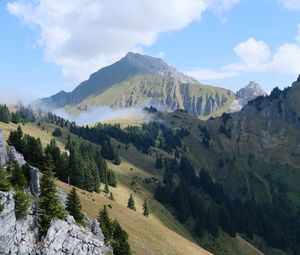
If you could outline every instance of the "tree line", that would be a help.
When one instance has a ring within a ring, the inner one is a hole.
[[[115,158],[115,155],[111,146],[109,137],[113,138],[120,142],[128,145],[128,144],[132,143],[136,148],[144,153],[148,154],[151,146],[156,146],[168,152],[171,152],[177,148],[182,146],[181,140],[184,136],[188,135],[189,131],[183,128],[179,129],[175,132],[170,128],[161,123],[157,122],[148,122],[150,123],[145,123],[140,126],[129,126],[125,128],[121,128],[119,124],[112,125],[110,124],[98,124],[94,127],[84,126],[86,127],[80,127],[73,123],[70,126],[70,132],[79,136],[94,143],[101,145],[106,158],[111,160]]]
[[[6,104],[0,104],[0,122],[7,123],[12,122],[16,124],[20,123],[31,122],[35,122],[36,119],[34,114],[31,108],[29,107],[20,106],[14,113],[14,111],[10,111]]]

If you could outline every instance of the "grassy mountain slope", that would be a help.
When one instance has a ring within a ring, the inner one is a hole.
[[[112,204],[111,215],[119,220],[129,234],[130,242],[133,250],[133,254],[188,254],[208,254],[195,244],[195,240],[187,230],[170,212],[170,210],[155,200],[153,194],[157,181],[162,180],[163,170],[157,170],[154,166],[156,153],[164,155],[165,158],[169,156],[161,150],[152,149],[152,155],[147,155],[137,151],[135,147],[131,144],[127,150],[124,145],[121,144],[120,154],[123,158],[121,166],[117,166],[108,162],[108,166],[114,170],[117,176],[119,183],[118,188],[109,188],[114,194],[116,202],[109,201],[103,194],[94,194],[84,191],[79,192],[84,209],[93,219],[98,213],[99,208],[105,204]],[[239,237],[233,239],[223,232],[219,240],[216,254],[224,255],[226,254],[237,255],[241,254],[250,255],[262,254],[252,246]],[[40,136],[44,147],[53,138],[52,133],[56,126],[48,123],[41,123],[41,126],[29,123],[22,126],[23,132],[39,138]],[[149,202],[152,212],[148,220],[141,215],[142,204],[145,199]],[[134,212],[126,208],[127,200],[130,193],[133,193],[136,202],[137,212]],[[0,128],[4,130],[5,137],[7,138],[10,131],[16,129],[17,125],[11,123],[7,124],[0,123]],[[63,137],[55,138],[62,150],[64,148],[64,144],[69,133],[66,129],[62,129]],[[211,249],[213,243],[209,239],[201,243]],[[67,191],[71,188],[67,185],[57,181],[58,185]],[[113,141],[114,146],[117,147],[120,143]],[[81,139],[76,136],[70,135],[75,139]]]
[[[48,98],[44,98],[37,101],[37,105],[49,108],[64,108],[70,113],[75,114],[86,110],[94,106],[110,106],[116,108],[123,108],[140,105],[151,104],[162,107],[167,110],[171,111],[181,108],[196,116],[217,116],[226,111],[228,111],[234,100],[235,96],[233,92],[229,90],[203,85],[193,78],[185,75],[174,68],[166,64],[163,60],[139,54],[129,53],[123,58],[110,66],[105,67],[94,73],[71,92],[62,91]]]
[[[178,109],[184,109],[194,116],[206,116],[210,115],[215,116],[219,115],[226,111],[228,111],[234,99],[234,93],[228,90],[220,88],[199,84],[185,84],[173,78],[149,75],[145,76],[138,75],[127,81],[115,85],[100,94],[91,96],[82,101],[79,105],[66,107],[68,111],[73,112],[77,109],[85,109],[86,107],[97,106],[110,106],[114,108],[124,108],[148,104],[159,106],[171,111]]]

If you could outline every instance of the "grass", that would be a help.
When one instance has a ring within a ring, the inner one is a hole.
[[[78,189],[77,189],[84,211],[92,218],[96,218],[98,214],[99,209],[106,205],[111,205],[109,212],[112,218],[116,218],[122,226],[129,234],[129,240],[133,255],[150,255],[154,254],[161,255],[200,255],[211,254],[197,245],[171,230],[151,219],[144,217],[140,212],[136,212],[127,208],[117,202],[113,202],[101,194],[91,193]],[[72,187],[62,182],[58,181],[56,183],[58,187],[63,189],[67,194],[71,189]]]

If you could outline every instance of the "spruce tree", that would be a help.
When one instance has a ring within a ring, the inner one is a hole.
[[[130,198],[129,196],[127,207],[135,211],[136,211],[135,202],[132,194],[130,194]]]
[[[116,177],[114,173],[110,168],[107,172],[107,181],[108,185],[115,187],[117,187],[117,182]]]
[[[109,188],[107,183],[106,181],[104,189],[104,193],[108,194],[109,192]]]
[[[31,196],[22,191],[18,189],[17,188],[15,195],[14,193],[15,209],[15,214],[17,219],[26,219],[28,214],[28,210],[30,206],[31,198]]]
[[[163,166],[162,158],[160,157],[156,159],[156,161],[155,165],[156,169],[161,169]]]
[[[114,255],[131,255],[131,252],[130,247],[128,241],[128,234],[122,228],[119,223],[115,220],[113,223],[113,229],[114,227],[113,235],[113,239],[112,244]]]
[[[66,203],[66,208],[70,215],[74,217],[75,221],[79,223],[84,225],[84,216],[81,210],[82,208],[79,197],[78,196],[75,188],[74,187],[68,195]]]
[[[8,143],[10,146],[14,146],[17,151],[21,153],[24,153],[24,145],[23,136],[23,132],[20,126],[19,125],[16,131],[11,131],[8,139]]]
[[[11,186],[10,182],[7,179],[4,173],[4,170],[0,168],[0,191],[4,192],[8,192],[10,190]]]
[[[41,193],[39,199],[38,207],[39,219],[40,231],[42,235],[46,234],[50,225],[51,219],[56,218],[62,219],[67,215],[63,207],[60,203],[59,198],[56,193],[56,187],[54,183],[53,168],[53,161],[49,158],[45,166],[46,170],[44,175],[42,176],[41,181],[40,187]]]
[[[115,201],[115,200],[114,196],[112,192],[110,192],[109,199],[113,201]]]
[[[150,211],[147,201],[145,199],[143,206],[143,214],[145,217],[149,217]]]
[[[100,224],[101,229],[105,238],[105,243],[107,244],[110,240],[112,237],[113,231],[111,223],[111,218],[110,220],[108,210],[106,205],[101,209],[100,209],[98,217],[98,220]]]
[[[11,181],[14,186],[20,188],[22,191],[27,185],[28,187],[28,183],[23,171],[23,169],[17,164],[15,164],[15,165],[12,172]]]
[[[118,152],[115,153],[115,159],[114,157],[113,163],[116,165],[120,165],[121,163],[121,159]]]

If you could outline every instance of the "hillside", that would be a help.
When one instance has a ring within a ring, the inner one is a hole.
[[[122,143],[120,153],[123,158],[121,166],[117,166],[108,162],[110,168],[114,170],[117,175],[119,183],[117,188],[109,187],[115,196],[116,202],[109,201],[104,195],[99,195],[84,191],[80,192],[80,197],[85,211],[93,218],[97,215],[100,207],[105,204],[112,204],[111,214],[119,220],[129,234],[129,238],[134,254],[184,254],[188,250],[190,254],[208,254],[195,244],[195,239],[186,228],[173,215],[170,210],[155,200],[153,196],[154,191],[157,181],[162,179],[163,172],[157,170],[154,166],[155,162],[155,158],[140,152],[132,145],[127,150]],[[217,251],[219,248],[219,254],[227,254],[230,250],[230,254],[235,255],[241,254],[243,250],[245,255],[260,254],[257,250],[239,237],[234,239],[224,233],[218,242]],[[32,123],[28,123],[22,126],[24,132],[35,137],[41,137],[44,146],[49,143],[53,136],[51,135],[56,126],[42,121],[40,126]],[[138,211],[137,213],[133,212],[125,207],[130,193],[134,194]],[[141,210],[144,199],[149,201],[152,212],[149,219],[147,219],[141,215]],[[0,123],[0,128],[4,130],[4,134],[7,139],[9,131],[17,129],[17,125]],[[62,129],[63,136],[56,139],[62,150],[68,134],[66,129]],[[65,190],[69,190],[71,188],[61,182],[56,183]],[[208,247],[212,247],[213,242],[208,239],[204,244]],[[81,139],[71,134],[72,139]],[[161,245],[162,240],[170,245]],[[152,232],[149,236],[149,228]],[[115,142],[116,148],[119,143]],[[165,153],[162,151],[156,151],[160,153]],[[134,180],[135,184],[131,185]]]

